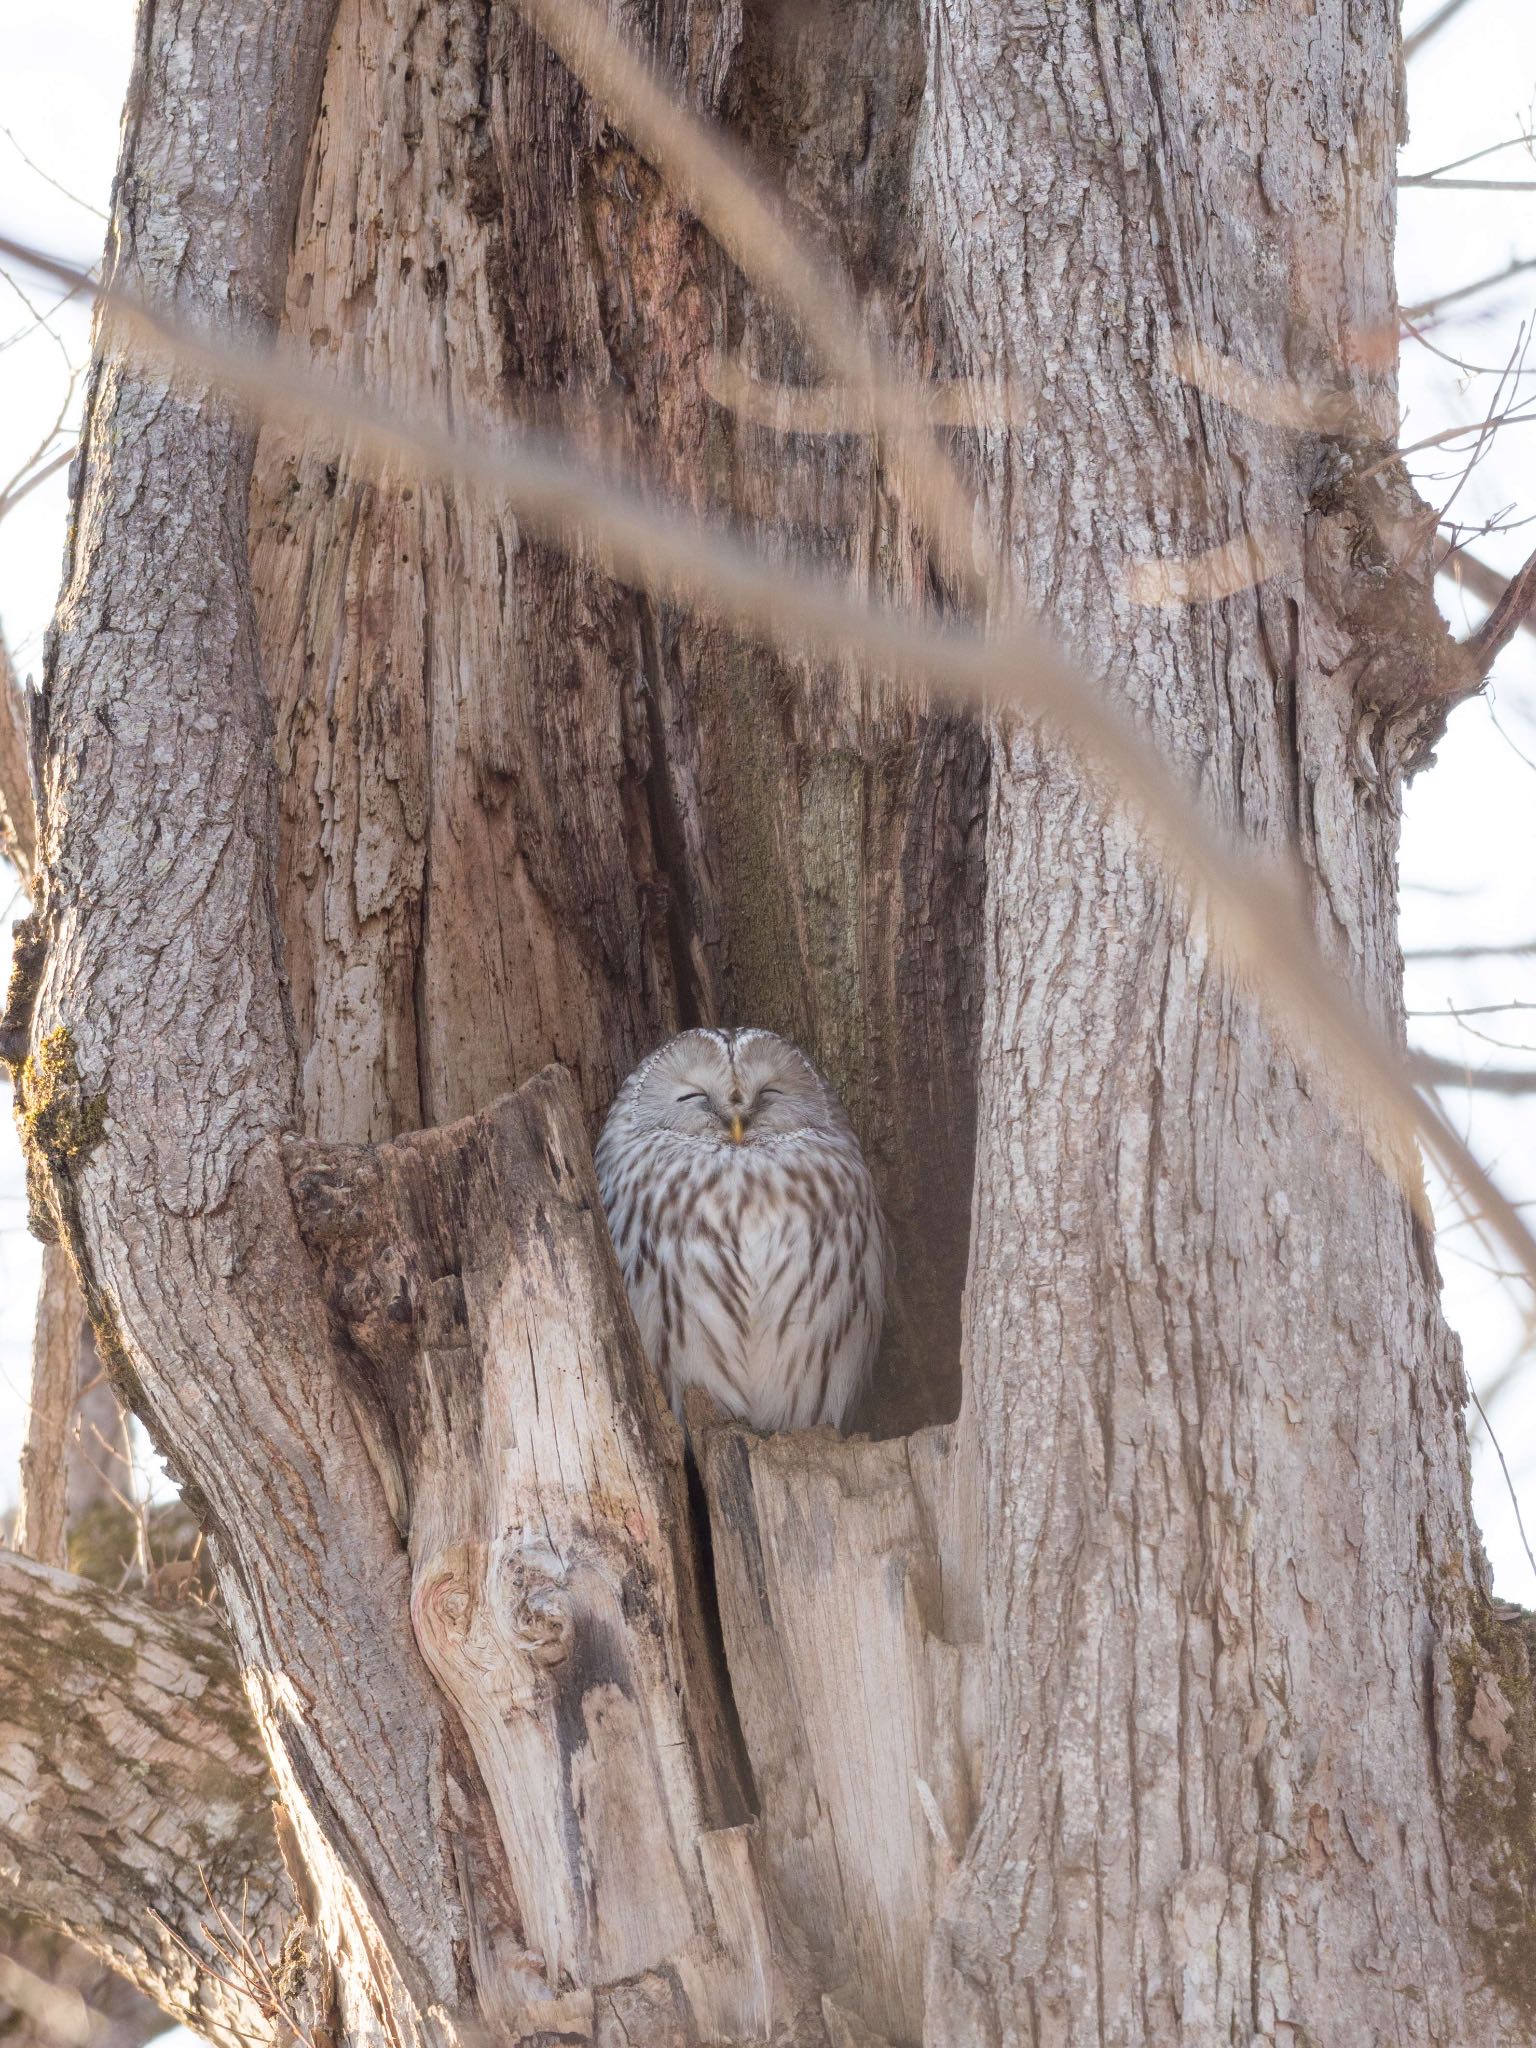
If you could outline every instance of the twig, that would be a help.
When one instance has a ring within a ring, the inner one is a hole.
[[[1490,416],[1482,420],[1449,428],[1410,444],[1400,446],[1394,450],[1388,461],[1448,443],[1470,434],[1480,434],[1512,425],[1530,423],[1536,419],[1536,414],[1513,407],[1501,413]],[[1526,399],[1522,405],[1536,404],[1536,400]],[[1378,463],[1377,468],[1386,466]]]
[[[107,214],[91,203],[82,199],[43,169],[23,149],[9,128],[0,126],[0,132],[29,168],[64,197],[105,223],[110,218]]]
[[[1436,573],[1457,581],[1481,602],[1495,608],[1500,603],[1508,587],[1508,579],[1462,548],[1447,550],[1437,565]],[[1526,631],[1536,635],[1536,618],[1528,612],[1519,623]]]
[[[1491,404],[1491,417],[1478,430],[1478,439],[1449,497],[1439,509],[1438,523],[1443,523],[1448,513],[1491,447],[1494,433],[1513,413],[1507,409],[1501,412],[1507,389],[1523,375],[1531,334],[1531,322],[1522,321],[1503,370],[1499,373]]]
[[[1409,1010],[1404,1014],[1411,1019],[1419,1019],[1429,1017],[1450,1017],[1458,1021],[1467,1017],[1536,1010],[1536,1003],[1517,1000],[1503,1002],[1462,1007],[1447,1003],[1444,1007],[1431,1010]]]
[[[77,452],[77,443],[73,443],[19,483],[14,484],[0,494],[0,521],[7,516],[32,492],[70,463]]]
[[[1441,947],[1411,948],[1404,953],[1405,960],[1412,962],[1435,961],[1463,961],[1487,958],[1512,958],[1536,955],[1536,938],[1524,941],[1492,943],[1465,943]]]
[[[1404,314],[1402,318],[1405,336],[1467,377],[1509,374],[1498,365],[1475,363],[1439,346]],[[1536,375],[1536,367],[1528,366],[1514,371],[1513,375],[1523,377]]]
[[[1441,177],[1445,174],[1510,148],[1529,145],[1536,137],[1529,133],[1519,135],[1485,147],[1428,171],[1400,178],[1399,182],[1415,183],[1424,182]]]
[[[1428,299],[1400,309],[1404,321],[1423,320],[1470,297],[1498,287],[1515,277],[1536,269],[1536,257],[1512,260],[1502,271],[1488,275]]]
[[[1407,187],[1440,191],[1536,191],[1536,181],[1448,178],[1421,175],[1417,176],[1400,176],[1397,181],[1399,188]]]
[[[1486,1412],[1476,1390],[1469,1384],[1469,1391],[1485,1431],[1499,1461],[1509,1495],[1518,1533],[1534,1578],[1536,1576],[1536,1558],[1526,1531],[1518,1497],[1501,1444],[1493,1431]]]
[[[1465,642],[1480,677],[1486,677],[1497,658],[1517,630],[1530,621],[1536,602],[1536,552],[1532,553],[1506,585],[1483,624]]]

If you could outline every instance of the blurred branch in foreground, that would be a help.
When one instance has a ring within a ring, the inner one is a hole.
[[[1449,307],[1487,291],[1494,290],[1513,279],[1536,269],[1536,257],[1511,260],[1503,269],[1400,309],[1404,321],[1419,321],[1427,319]]]
[[[698,605],[765,642],[838,654],[855,648],[875,673],[927,686],[959,699],[1042,718],[1139,813],[1169,871],[1200,896],[1222,950],[1267,993],[1292,1041],[1325,1049],[1381,1119],[1375,1155],[1421,1215],[1428,1211],[1410,1140],[1415,1132],[1499,1223],[1500,1235],[1536,1287],[1536,1237],[1431,1100],[1418,1093],[1395,1047],[1321,956],[1286,876],[1254,858],[1199,814],[1161,755],[1103,694],[1080,677],[1028,619],[1015,613],[996,637],[930,623],[906,610],[858,599],[825,578],[787,574],[711,531],[585,474],[566,447],[494,420],[453,430],[399,413],[321,376],[283,347],[241,347],[108,288],[99,302],[146,351],[263,411],[297,420],[379,463],[403,464],[422,477],[453,477],[501,494],[536,531],[566,547],[577,534],[598,551],[610,574],[670,599]],[[68,285],[79,269],[1,236],[0,251]]]
[[[1444,4],[1417,29],[1404,38],[1402,49],[1404,61],[1409,61],[1462,12],[1468,0],[1444,0]]]
[[[1405,960],[1412,962],[1441,961],[1464,961],[1488,958],[1512,958],[1536,956],[1536,938],[1521,941],[1490,943],[1469,942],[1441,947],[1410,948],[1404,955]]]
[[[72,443],[40,466],[18,474],[18,478],[0,493],[0,521],[7,517],[34,490],[70,463],[77,451]]]
[[[1467,642],[1481,675],[1486,676],[1495,660],[1519,628],[1530,624],[1536,600],[1536,553],[1533,553],[1509,581],[1494,603],[1488,617]]]

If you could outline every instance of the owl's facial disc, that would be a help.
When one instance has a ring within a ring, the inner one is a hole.
[[[669,1050],[662,1069],[654,1075],[654,1113],[657,1123],[697,1141],[741,1147],[760,1137],[783,1137],[829,1124],[824,1089],[813,1069],[791,1045],[766,1032],[727,1034],[703,1031],[681,1035]]]

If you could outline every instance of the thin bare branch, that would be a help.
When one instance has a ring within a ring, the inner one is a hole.
[[[1413,188],[1440,191],[1536,191],[1536,181],[1453,178],[1423,175],[1399,177],[1398,182],[1400,188]]]
[[[1511,373],[1495,364],[1477,363],[1441,347],[1407,317],[1403,315],[1403,326],[1406,337],[1465,376],[1505,375],[1510,374],[1518,378],[1536,376],[1536,366],[1525,365]]]
[[[1536,1557],[1526,1530],[1519,1497],[1501,1443],[1493,1430],[1483,1403],[1474,1387],[1469,1389],[1473,1403],[1501,1468],[1513,1512],[1518,1534],[1533,1575],[1536,1576]]]
[[[1476,1092],[1518,1096],[1536,1093],[1536,1068],[1526,1069],[1473,1068],[1461,1062],[1416,1052],[1411,1059],[1411,1070],[1421,1085],[1438,1089],[1448,1087],[1468,1089]]]
[[[1536,552],[1534,552],[1505,586],[1485,621],[1470,637],[1467,643],[1480,676],[1486,676],[1516,631],[1530,623],[1536,606]]]
[[[1436,167],[1429,171],[1400,178],[1399,182],[1417,183],[1439,178],[1466,165],[1515,147],[1529,146],[1535,138],[1529,131],[1484,147],[1474,152]]]
[[[101,209],[81,198],[37,164],[21,146],[9,128],[0,126],[0,132],[31,171],[63,196],[104,223],[108,220],[108,215]]]
[[[1436,573],[1462,586],[1482,603],[1494,608],[1501,602],[1508,587],[1508,579],[1462,548],[1448,549],[1438,563]],[[1536,635],[1536,617],[1528,611],[1518,624],[1525,631]]]
[[[1411,962],[1444,961],[1464,961],[1491,958],[1515,958],[1536,956],[1536,938],[1524,941],[1492,943],[1465,943],[1441,947],[1411,948],[1404,953],[1405,960]]]
[[[1519,406],[1508,408],[1478,421],[1451,427],[1395,449],[1390,460],[1447,444],[1471,434],[1483,434],[1512,425],[1529,423],[1536,418],[1536,412],[1522,409],[1536,402],[1528,399]]]
[[[5,518],[33,491],[71,463],[77,451],[76,443],[71,444],[29,475],[24,476],[0,494],[0,521]]]
[[[1517,1000],[1495,1003],[1463,1006],[1447,1003],[1444,1007],[1430,1010],[1408,1010],[1405,1014],[1411,1019],[1430,1017],[1448,1017],[1457,1021],[1469,1017],[1536,1010],[1536,1003]]]
[[[67,345],[51,324],[52,314],[57,311],[57,305],[46,313],[39,310],[30,297],[7,271],[0,270],[0,277],[19,300],[31,318],[33,332],[40,329],[47,334],[57,350],[66,369],[72,371]],[[57,303],[61,304],[76,294],[71,292]]]
[[[1483,292],[1494,290],[1513,279],[1536,269],[1536,257],[1513,260],[1501,270],[1402,308],[1401,313],[1404,321],[1421,321]]]

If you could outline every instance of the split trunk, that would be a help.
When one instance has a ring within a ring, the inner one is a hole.
[[[194,2000],[171,1962],[203,1940],[171,1856],[163,1901],[56,1883],[38,1908],[219,2038],[390,2041],[1089,2043],[1533,2041],[1530,1637],[1492,1607],[1467,1500],[1461,1370],[1410,1193],[1319,1056],[1279,1036],[1120,804],[1017,712],[922,699],[862,664],[754,641],[528,526],[514,497],[365,458],[344,434],[267,419],[142,352],[104,316],[65,588],[40,708],[38,923],[8,1018],[41,1216],[77,1258],[102,1351],[204,1519],[279,1823],[236,1833],[266,1916],[220,1995]],[[1151,733],[1210,816],[1295,871],[1320,944],[1374,1014],[1399,1022],[1394,867],[1401,777],[1437,714],[1426,528],[1389,460],[1398,30],[1389,0],[1309,4],[647,1],[621,19],[691,112],[726,125],[799,230],[845,270],[893,358],[966,424],[944,431],[975,502],[974,554]],[[404,414],[457,425],[509,412],[772,557],[932,616],[967,610],[914,514],[905,472],[810,345],[514,7],[456,0],[196,0],[143,10],[112,242],[113,281],[209,332],[287,343]],[[858,1439],[752,1436],[695,1412],[692,1467],[638,1351],[596,1201],[588,1144],[618,1080],[666,1033],[710,1021],[765,1023],[802,1043],[840,1088],[881,1182],[899,1251],[892,1334]],[[18,1705],[0,1836],[23,1883],[79,1822],[56,1753]],[[1261,391],[1322,393],[1341,434],[1227,402],[1189,368],[1220,357]],[[154,1616],[122,1615],[134,1691]]]

